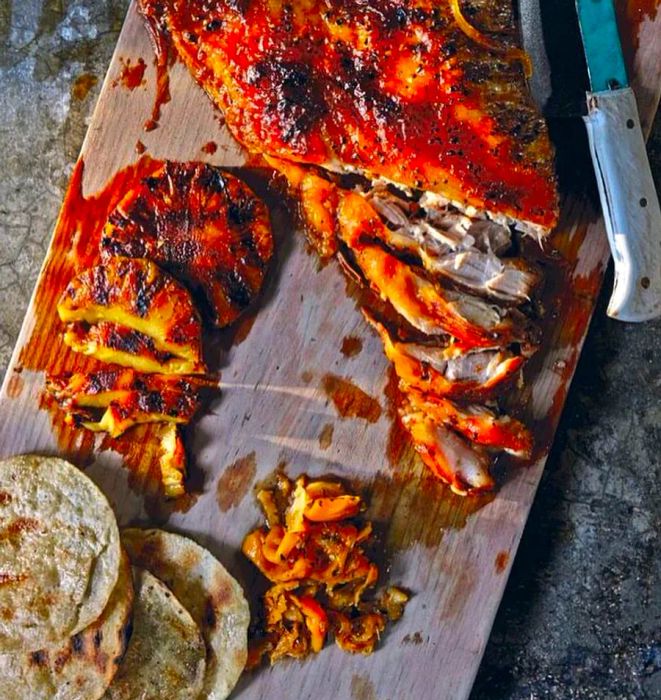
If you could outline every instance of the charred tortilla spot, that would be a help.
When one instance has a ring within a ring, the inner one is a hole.
[[[74,654],[81,654],[84,650],[84,640],[82,634],[78,633],[71,638],[71,649]]]
[[[215,629],[217,622],[217,617],[216,617],[214,601],[212,597],[208,597],[205,602],[204,613],[204,619],[203,617],[204,625],[209,629]]]
[[[30,663],[31,663],[37,666],[45,666],[48,662],[48,655],[46,651],[42,650],[38,650],[30,654]]]

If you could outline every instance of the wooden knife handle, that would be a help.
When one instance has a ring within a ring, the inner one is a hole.
[[[661,316],[661,212],[647,156],[634,94],[630,87],[588,94],[588,113],[585,120],[607,233],[615,266],[615,282],[607,313],[611,317],[624,321],[641,322]]]

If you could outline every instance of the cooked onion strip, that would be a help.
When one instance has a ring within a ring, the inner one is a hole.
[[[521,62],[525,76],[529,79],[532,75],[532,63],[530,57],[524,50],[514,47],[505,46],[485,35],[472,25],[463,14],[458,0],[450,0],[450,7],[455,21],[459,27],[467,36],[478,44],[488,49],[498,53],[503,53],[505,58],[513,61],[517,60]]]

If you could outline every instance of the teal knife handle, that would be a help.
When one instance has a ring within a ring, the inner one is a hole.
[[[647,156],[634,94],[630,87],[588,94],[588,114],[585,120],[607,233],[614,261],[615,282],[607,313],[611,317],[624,321],[639,322],[661,317],[661,212]]]

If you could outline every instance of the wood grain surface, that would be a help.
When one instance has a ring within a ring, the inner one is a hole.
[[[307,663],[285,663],[244,676],[233,696],[242,700],[287,697],[343,700],[460,699],[468,697],[539,480],[591,316],[609,253],[601,222],[585,201],[567,200],[554,244],[568,262],[557,282],[563,286],[559,306],[550,310],[544,350],[535,358],[528,373],[532,378],[524,391],[529,419],[536,425],[541,447],[531,465],[521,469],[507,464],[500,472],[501,487],[495,498],[461,499],[428,477],[410,449],[400,449],[387,393],[390,372],[379,341],[364,323],[337,265],[320,267],[285,214],[276,208],[273,217],[278,244],[276,259],[256,316],[212,346],[212,360],[222,371],[222,392],[192,429],[193,483],[199,493],[178,509],[167,508],[155,498],[144,498],[150,475],[135,473],[149,463],[149,427],[134,431],[130,470],[114,448],[127,452],[127,444],[103,441],[64,427],[41,398],[45,370],[92,366],[91,361],[75,357],[62,344],[54,305],[73,270],[71,247],[86,244],[61,216],[0,394],[0,457],[28,451],[65,455],[84,468],[107,494],[122,524],[157,522],[191,536],[212,550],[250,592],[256,574],[240,552],[241,539],[259,520],[252,487],[284,462],[289,474],[334,474],[351,479],[365,492],[385,550],[384,571],[389,580],[414,592],[403,619],[391,627],[373,657],[351,657],[332,646]],[[245,156],[229,135],[213,106],[180,64],[171,68],[171,101],[164,106],[159,128],[146,133],[143,127],[152,109],[155,80],[152,47],[135,8],[131,5],[82,150],[84,196],[91,197],[118,171],[137,160],[136,143],[140,140],[153,158],[205,160],[234,168],[245,164]],[[661,20],[641,24],[634,80],[644,126],[651,124],[661,89]],[[341,417],[326,391],[335,376],[349,381],[377,401],[365,417]],[[142,58],[147,64],[144,83],[130,90],[121,80],[123,67]],[[245,178],[260,190],[260,174],[252,171]],[[214,154],[204,146],[212,140],[219,147]]]

